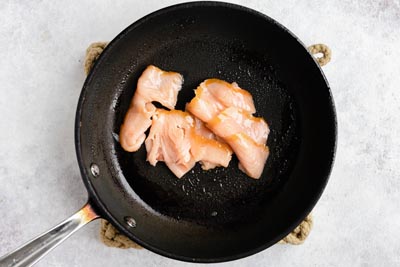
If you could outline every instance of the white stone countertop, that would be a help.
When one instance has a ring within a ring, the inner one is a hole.
[[[314,210],[315,225],[307,241],[302,246],[276,245],[258,254],[229,263],[216,264],[211,266],[400,266],[400,29],[400,4],[399,0],[285,1],[234,0],[234,2],[259,10],[285,25],[307,45],[321,42],[329,45],[333,52],[332,61],[323,69],[331,86],[337,109],[339,131],[336,160],[328,186]],[[39,1],[0,0],[0,256],[71,215],[85,203],[87,194],[81,179],[74,149],[74,122],[76,105],[85,76],[83,72],[83,60],[86,47],[93,41],[110,40],[126,27],[143,16],[158,9],[182,1],[133,0],[115,1],[111,0]],[[98,237],[99,221],[85,227],[45,257],[37,266],[196,266],[166,258],[145,250],[125,250],[109,248],[100,243]]]

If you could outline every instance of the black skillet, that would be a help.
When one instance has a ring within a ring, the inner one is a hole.
[[[218,2],[193,2],[172,6],[155,12],[130,25],[110,43],[95,64],[84,85],[77,108],[75,131],[77,156],[83,179],[89,194],[89,203],[82,210],[27,246],[3,258],[0,263],[13,260],[31,263],[36,261],[51,248],[87,222],[99,216],[108,220],[121,232],[144,247],[159,254],[179,260],[194,262],[217,262],[233,260],[258,252],[276,243],[297,226],[311,210],[319,198],[327,182],[333,162],[336,142],[336,120],[333,101],[328,84],[320,68],[301,42],[284,27],[265,15],[241,6]],[[143,146],[137,153],[125,153],[118,141],[119,129],[135,90],[136,83],[143,70],[150,64],[183,74],[185,81],[179,96],[178,109],[183,109],[186,102],[194,96],[193,90],[204,79],[214,77],[237,83],[251,92],[254,98],[258,116],[265,117],[271,129],[268,144],[271,152],[261,178],[257,180],[249,178],[237,168],[237,158],[233,159],[228,168],[219,168],[209,171],[202,171],[199,165],[181,179],[177,179],[162,162],[153,168],[146,161],[146,152]]]

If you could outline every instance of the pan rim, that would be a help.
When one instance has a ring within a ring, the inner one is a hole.
[[[212,258],[191,258],[186,256],[178,255],[159,249],[138,239],[113,217],[99,197],[90,181],[87,167],[83,162],[81,146],[81,121],[82,111],[89,82],[94,78],[92,74],[107,53],[111,50],[115,43],[121,39],[132,30],[152,18],[171,11],[182,9],[197,7],[225,7],[230,9],[239,10],[261,18],[275,25],[281,30],[287,33],[299,43],[304,49],[308,53],[305,45],[292,32],[275,20],[268,16],[256,10],[240,5],[230,3],[214,1],[192,1],[178,4],[162,8],[147,15],[134,22],[117,35],[107,46],[94,65],[91,71],[85,80],[78,102],[75,120],[75,146],[77,158],[83,181],[88,192],[89,196],[89,201],[94,205],[96,210],[116,227],[120,231],[134,241],[145,248],[158,254],[164,256],[181,261],[205,263],[215,263],[235,260],[255,254],[268,248],[283,238],[293,230],[312,210],[321,196],[327,184],[333,167],[337,145],[337,117],[332,93],[328,82],[321,68],[314,58],[310,55],[313,59],[328,89],[328,97],[331,104],[332,113],[333,145],[330,156],[331,161],[325,177],[321,177],[323,184],[318,192],[314,194],[307,209],[304,210],[301,217],[293,222],[286,232],[281,233],[273,240],[251,250],[226,257]]]

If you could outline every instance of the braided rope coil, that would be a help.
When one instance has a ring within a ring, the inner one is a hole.
[[[324,66],[330,62],[332,53],[330,48],[327,45],[323,44],[315,44],[308,47],[309,52],[311,53],[319,64],[320,66]],[[321,54],[321,56],[317,56],[320,54]]]
[[[126,249],[130,248],[141,249],[141,246],[140,246],[125,236],[119,233],[118,230],[107,221],[103,219],[101,220],[100,235],[101,241],[106,245],[110,247],[114,247],[119,248]]]
[[[106,42],[94,42],[96,43],[92,43],[86,50],[86,55],[84,63],[84,70],[86,75],[88,75],[95,62],[103,51],[108,43]]]

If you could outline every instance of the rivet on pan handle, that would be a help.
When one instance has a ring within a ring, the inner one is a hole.
[[[48,231],[30,241],[19,248],[0,258],[0,266],[9,267],[25,267],[34,265],[37,262],[44,256],[58,245],[83,226],[99,217],[88,202],[83,208],[73,215]]]

